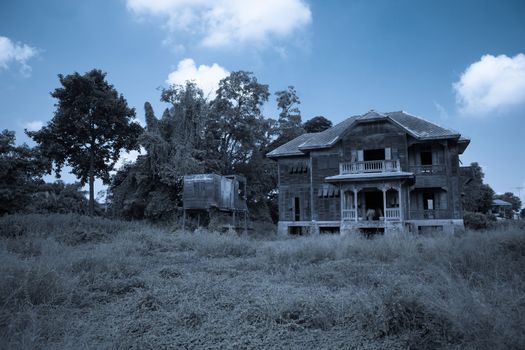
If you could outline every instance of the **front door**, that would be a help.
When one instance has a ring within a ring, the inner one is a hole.
[[[383,191],[369,191],[364,193],[365,197],[365,211],[367,220],[379,220],[379,216],[383,216],[382,210],[383,211]]]

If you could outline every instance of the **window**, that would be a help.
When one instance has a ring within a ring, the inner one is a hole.
[[[432,192],[426,192],[424,193],[423,194],[423,206],[425,210],[433,210],[435,209],[434,202],[434,193]]]
[[[307,161],[299,161],[301,162],[296,162],[290,165],[289,172],[290,174],[294,174],[307,173],[308,169],[308,166]]]
[[[385,149],[383,148],[379,149],[376,149],[364,150],[364,161],[384,160],[385,160]]]
[[[322,198],[335,197],[339,197],[339,191],[337,187],[331,184],[321,184],[318,190],[318,197]]]
[[[432,165],[433,163],[432,156],[432,152],[430,151],[421,151],[420,155],[421,157],[421,165]]]

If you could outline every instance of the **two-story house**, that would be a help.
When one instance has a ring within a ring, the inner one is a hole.
[[[463,227],[459,170],[459,155],[463,153],[470,141],[458,133],[402,111],[398,112],[382,113],[372,110],[365,114],[354,116],[322,132],[304,134],[270,152],[267,156],[277,161],[278,170],[279,212],[279,233],[328,232],[380,232],[441,230],[452,233],[456,227]]]

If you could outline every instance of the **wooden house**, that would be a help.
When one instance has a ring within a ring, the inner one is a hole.
[[[187,218],[195,217],[197,221],[197,226],[209,226],[211,223],[222,227],[214,227],[214,229],[221,229],[226,227],[243,228],[246,232],[247,226],[246,180],[243,176],[237,175],[233,175],[223,176],[215,174],[194,174],[184,176],[183,181],[183,226],[185,226]],[[238,214],[242,214],[240,218]]]
[[[267,156],[277,161],[278,171],[279,209],[279,233],[323,232],[380,232],[441,230],[451,232],[457,227],[463,227],[459,170],[459,155],[463,153],[470,141],[458,133],[402,111],[386,113],[380,113],[372,110],[365,114],[351,117],[323,132],[304,134],[270,152]]]

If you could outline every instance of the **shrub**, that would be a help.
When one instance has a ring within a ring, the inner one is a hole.
[[[464,215],[464,224],[466,228],[469,228],[474,230],[478,230],[487,229],[490,227],[491,223],[487,215],[477,212],[466,212]]]

